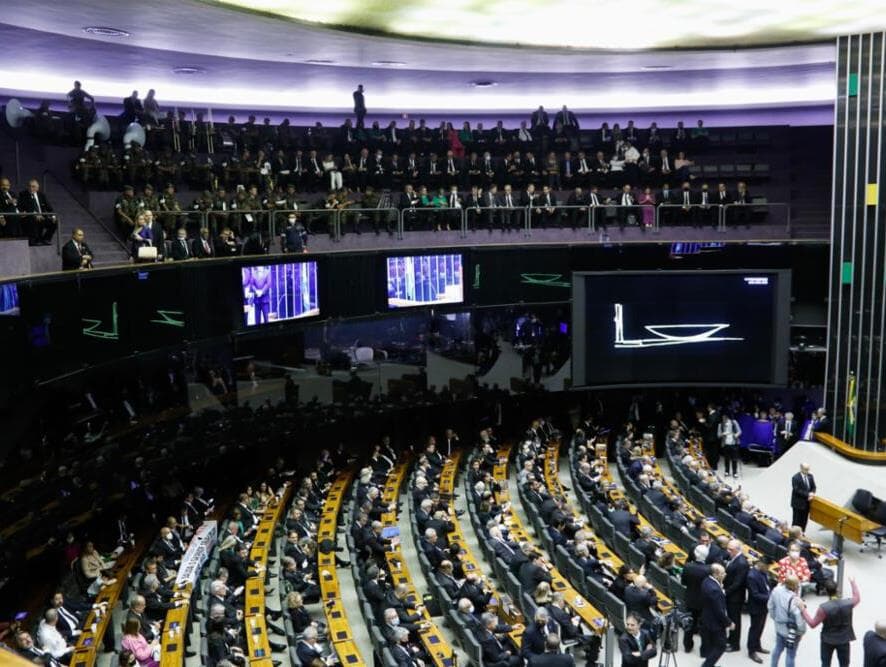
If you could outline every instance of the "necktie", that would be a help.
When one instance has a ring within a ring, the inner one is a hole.
[[[664,158],[663,163],[663,170],[669,171],[669,166],[668,159],[666,158]]]
[[[82,255],[82,249],[80,244],[75,242],[75,246],[77,250],[78,254]]]
[[[703,192],[702,195],[702,203],[705,205],[707,205],[708,201],[708,194],[707,192]]]
[[[451,208],[455,208],[456,204],[456,196],[454,193],[451,197],[451,201],[450,206]]]
[[[689,205],[689,193],[688,191],[684,191],[684,205]]]
[[[187,243],[185,239],[181,239],[180,242],[184,251],[186,257],[188,255],[187,244]]]
[[[450,159],[449,162],[449,169],[450,173],[453,173],[454,171],[454,165],[453,160]]]
[[[39,198],[36,192],[33,195],[36,207],[38,213],[42,213],[42,210],[40,204]]]
[[[511,194],[508,194],[507,199],[507,206],[510,207],[512,206]]]

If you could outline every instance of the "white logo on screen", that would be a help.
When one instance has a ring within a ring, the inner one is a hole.
[[[715,335],[731,326],[727,323],[699,324],[662,324],[644,325],[644,329],[656,337],[646,338],[626,339],[624,335],[623,314],[624,306],[619,303],[614,303],[614,310],[615,335],[614,349],[630,349],[684,345],[691,345],[715,342],[741,341],[745,338],[719,336]]]

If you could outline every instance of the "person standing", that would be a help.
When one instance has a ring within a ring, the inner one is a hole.
[[[876,622],[874,630],[869,630],[865,635],[863,643],[864,649],[864,667],[886,667],[886,620],[880,620]]]
[[[747,647],[750,659],[759,664],[763,664],[763,659],[758,654],[766,654],[770,652],[762,648],[761,639],[767,616],[767,608],[770,592],[768,573],[769,561],[764,558],[759,558],[755,563],[753,568],[747,574],[747,610],[750,617],[750,625],[748,630]]]
[[[723,587],[723,582],[726,574],[724,566],[714,563],[711,567],[711,575],[702,582],[702,599],[703,603],[700,622],[700,626],[702,641],[702,649],[705,659],[701,667],[715,667],[726,649],[727,645],[727,631],[733,631],[735,627],[728,614],[726,596]]]
[[[860,594],[854,578],[850,577],[850,583],[852,591],[852,599],[840,598],[837,585],[834,580],[828,580],[824,586],[828,601],[820,605],[814,617],[810,616],[806,608],[802,610],[803,617],[810,629],[822,624],[821,639],[821,667],[830,667],[833,655],[836,651],[839,667],[849,667],[850,661],[850,643],[856,639],[852,623],[853,609],[860,603]]]
[[[364,121],[366,114],[366,110],[363,85],[361,83],[353,93],[354,107],[354,112],[356,116],[356,128],[364,129]]]
[[[94,255],[92,251],[86,243],[84,231],[80,228],[74,228],[71,240],[64,244],[62,248],[62,270],[91,269]]]
[[[799,588],[799,581],[796,577],[790,576],[773,590],[767,605],[768,611],[775,624],[776,640],[771,658],[770,667],[778,667],[782,652],[786,653],[786,667],[795,667],[795,660],[798,646],[806,629],[806,624],[802,614],[805,604],[798,594]]]
[[[735,652],[740,651],[741,637],[742,610],[745,603],[747,578],[749,570],[749,565],[747,559],[743,553],[741,543],[733,538],[727,545],[728,560],[725,569],[724,590],[726,598],[727,613],[734,627],[730,633],[727,652]]]
[[[736,420],[732,419],[729,415],[724,413],[717,427],[717,435],[719,439],[721,447],[721,454],[724,461],[724,477],[730,476],[730,462],[732,471],[731,473],[734,478],[738,478],[739,440],[741,434],[741,430]]]
[[[648,667],[648,661],[657,655],[656,644],[647,631],[641,628],[642,621],[635,613],[629,613],[626,618],[625,624],[626,630],[618,640],[618,645],[622,658],[622,667]]]
[[[792,525],[800,527],[805,534],[806,531],[811,501],[814,497],[817,489],[814,477],[811,473],[809,463],[801,463],[799,472],[792,477],[791,507],[793,511]]]
[[[703,544],[698,544],[693,551],[693,561],[686,564],[681,575],[681,584],[686,587],[685,605],[692,618],[692,627],[684,632],[683,640],[684,650],[688,653],[694,649],[693,635],[700,632],[700,618],[703,605],[701,589],[703,583],[710,574],[710,568],[705,562],[709,554],[709,548]]]

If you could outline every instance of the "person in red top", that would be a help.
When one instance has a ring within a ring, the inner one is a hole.
[[[830,599],[819,607],[814,617],[810,615],[806,608],[802,608],[802,614],[810,629],[822,624],[821,637],[821,663],[823,667],[830,667],[833,654],[836,652],[840,667],[849,667],[850,661],[850,643],[856,639],[852,622],[852,611],[860,602],[860,594],[854,578],[849,577],[852,591],[852,599],[845,599],[840,597],[836,583],[832,580],[825,582],[825,590]]]
[[[783,583],[787,577],[792,575],[796,577],[801,584],[811,581],[811,574],[806,560],[802,558],[800,545],[793,541],[789,546],[789,551],[787,556],[778,561],[778,577],[779,583]]]

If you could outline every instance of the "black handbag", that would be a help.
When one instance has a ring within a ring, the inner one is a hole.
[[[792,597],[788,604],[787,613],[788,619],[786,623],[787,633],[784,638],[784,644],[786,648],[791,649],[795,648],[798,643],[798,627],[791,613],[791,605],[793,601]]]

